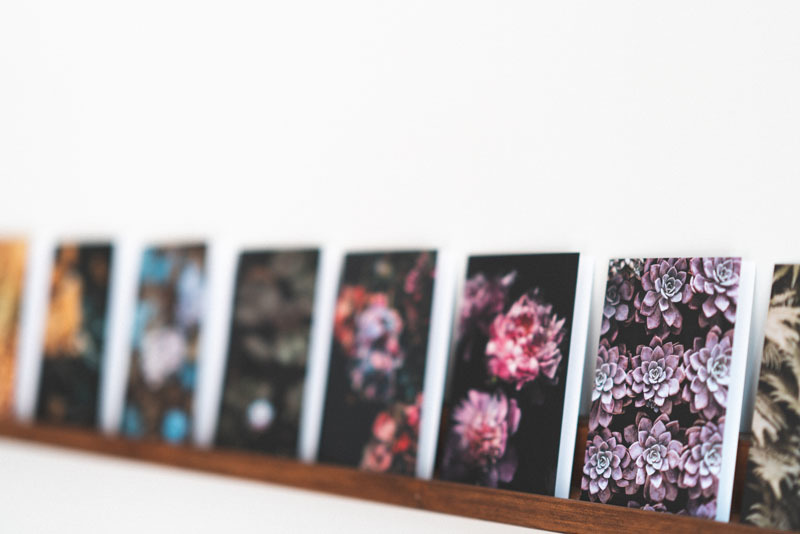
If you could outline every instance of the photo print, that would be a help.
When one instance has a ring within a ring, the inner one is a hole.
[[[24,277],[27,260],[27,245],[25,241],[19,240],[1,240],[0,245],[0,417],[10,416],[14,402],[14,385],[15,381],[17,352],[19,337],[20,305],[22,300]]]
[[[600,343],[596,355],[588,433],[581,483],[581,499],[648,510],[727,520],[729,510],[745,369],[753,279],[752,266],[735,257],[693,257],[689,258],[627,259],[610,261],[602,315]]]
[[[771,295],[765,326],[765,337],[752,424],[752,441],[750,449],[741,516],[744,522],[760,527],[800,531],[800,265],[775,265]]]
[[[314,250],[253,251],[241,253],[236,277],[233,309],[222,398],[215,443],[219,447],[293,456],[297,455],[300,418],[309,350],[311,323],[320,251]]]
[[[130,365],[121,432],[125,437],[161,440],[176,444],[187,442],[191,440],[193,404],[197,371],[198,344],[203,313],[206,282],[206,246],[198,245],[149,247],[143,253],[134,321]]]
[[[414,475],[416,467],[422,392],[426,364],[437,253],[433,250],[383,253],[355,253],[346,255],[335,307],[334,327],[318,457],[319,461],[351,466],[371,471]]]
[[[437,466],[438,479],[547,495],[555,495],[563,425],[570,425],[567,452],[568,460],[562,468],[564,498],[568,496],[582,365],[584,356],[591,277],[580,285],[584,297],[581,311],[576,314],[576,298],[579,287],[579,254],[518,254],[511,255],[473,256],[468,259],[466,277],[457,311],[449,366],[447,390],[444,398]],[[576,358],[573,379],[568,390],[567,372],[570,358]],[[571,344],[573,328],[581,330],[574,351]],[[571,419],[564,421],[565,402],[572,404]]]
[[[105,352],[112,253],[112,245],[107,243],[91,244],[66,243],[57,247],[52,269],[43,343],[43,352],[36,409],[36,419],[43,422],[91,427],[97,425],[99,405],[99,390]]]

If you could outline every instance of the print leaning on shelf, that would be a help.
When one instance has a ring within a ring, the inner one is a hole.
[[[135,312],[131,357],[125,406],[123,414],[122,434],[133,438],[162,439],[171,443],[181,443],[189,440],[192,426],[192,406],[195,387],[199,336],[201,325],[205,287],[205,245],[186,245],[182,246],[154,247],[145,250],[141,265],[139,294]]]
[[[319,254],[318,250],[247,251],[240,256],[235,286],[235,296],[228,348],[226,374],[216,439],[217,446],[296,456],[297,452],[300,415],[308,355],[310,330]]]
[[[610,262],[602,316],[601,337],[596,360],[588,434],[581,486],[582,499],[649,510],[728,520],[741,407],[753,282],[753,267],[739,258],[693,258],[625,259]]]
[[[752,425],[753,440],[750,450],[741,517],[743,521],[761,527],[800,530],[800,272],[800,265],[775,265],[771,297],[766,321],[764,346]]]
[[[12,409],[13,401],[20,314],[20,307],[23,290],[23,281],[27,258],[27,246],[24,240],[2,240],[0,244],[0,418],[9,415]]]
[[[436,251],[350,254],[346,256],[336,304],[333,336],[318,460],[359,467],[365,470],[413,475],[416,467],[423,380],[426,365],[436,258]]]
[[[438,472],[441,479],[568,498],[572,466],[591,288],[591,264],[579,262],[579,254],[533,254],[528,255],[477,256],[469,257],[466,281],[459,306],[442,421],[443,442],[440,446]]]
[[[44,346],[36,412],[37,419],[48,422],[93,426],[97,423],[99,385],[105,351],[112,248],[111,244],[63,244],[57,248],[51,276],[49,303],[44,338]]]

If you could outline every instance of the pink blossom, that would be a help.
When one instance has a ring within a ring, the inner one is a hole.
[[[528,382],[534,381],[541,373],[549,379],[553,380],[562,357],[559,346],[564,337],[564,319],[559,319],[552,311],[552,306],[541,303],[526,293],[513,305],[507,314],[495,317],[490,329],[490,339],[486,348],[486,354],[490,357],[488,361],[488,369],[491,374],[506,382],[515,383],[518,390]]]
[[[386,412],[381,412],[376,418],[373,424],[372,431],[374,436],[379,440],[385,442],[389,442],[394,438],[397,428],[397,424],[393,418]]]
[[[502,392],[492,395],[474,390],[470,390],[467,397],[455,408],[453,417],[456,423],[453,428],[454,432],[460,437],[459,444],[466,459],[473,463],[484,466],[496,463],[505,453],[508,437],[516,432],[519,422],[521,413],[514,399],[508,400]]]
[[[393,455],[389,447],[384,442],[377,442],[367,446],[362,457],[360,468],[368,471],[379,472],[385,472],[392,466]]]
[[[458,335],[461,336],[473,326],[484,333],[488,332],[489,326],[493,317],[502,312],[508,289],[516,278],[516,271],[512,272],[500,278],[487,279],[481,272],[466,281],[463,293],[463,299],[460,307]]]

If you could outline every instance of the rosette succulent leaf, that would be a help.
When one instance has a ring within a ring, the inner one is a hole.
[[[683,445],[675,438],[679,430],[677,421],[670,421],[667,415],[663,414],[652,420],[640,412],[637,416],[637,426],[630,425],[624,429],[625,440],[630,444],[629,453],[634,466],[636,484],[643,487],[644,495],[654,502],[673,501],[677,498],[678,492],[677,482],[679,475],[678,466]]]
[[[617,432],[612,432],[605,428],[601,428],[600,431],[590,436],[586,449],[581,487],[584,491],[588,491],[590,500],[598,501],[605,503],[609,501],[613,493],[618,493],[630,486],[630,471],[631,459],[627,450],[622,441],[622,436]]]
[[[708,421],[699,420],[686,431],[687,444],[681,456],[680,465],[681,475],[679,479],[679,487],[688,489],[688,494],[691,499],[696,499],[702,496],[708,498],[716,495],[717,491],[719,474],[722,466],[722,447],[724,428],[724,417],[721,417],[718,424]]]
[[[732,355],[732,347],[733,329],[723,335],[719,326],[713,326],[707,334],[705,340],[701,338],[695,338],[692,350],[686,351],[684,355],[684,360],[686,371],[686,380],[683,387],[682,396],[683,400],[690,403],[690,410],[694,413],[701,413],[706,419],[710,420],[719,415],[724,413],[727,406],[727,397]]]
[[[647,330],[663,338],[669,333],[680,333],[684,320],[677,304],[688,303],[692,296],[692,292],[689,284],[688,265],[686,258],[661,259],[648,260],[641,278],[642,287],[643,291],[639,292],[634,299],[635,315],[635,321],[645,323]]]
[[[599,426],[605,427],[609,425],[613,415],[622,413],[623,405],[627,390],[626,378],[629,362],[629,358],[624,345],[611,347],[604,338],[600,344],[596,360],[595,375],[592,392],[592,404],[589,421],[589,429],[593,431]]]
[[[612,342],[617,338],[619,324],[628,324],[633,318],[633,305],[632,301],[634,294],[634,286],[632,281],[620,274],[615,274],[609,279],[606,290],[601,328],[601,335],[606,337]]]
[[[661,339],[656,336],[651,341],[649,346],[640,345],[631,360],[631,370],[627,375],[628,395],[635,399],[634,403],[636,407],[648,406],[655,411],[667,414],[671,413],[674,399],[680,400],[679,393],[685,374],[683,363],[684,350],[681,344],[669,342],[663,343]]]
[[[704,327],[717,318],[724,317],[729,323],[734,323],[736,315],[741,264],[741,258],[692,258],[690,263],[691,283],[692,291],[696,294],[691,304],[694,308],[701,308],[699,319],[700,326]]]

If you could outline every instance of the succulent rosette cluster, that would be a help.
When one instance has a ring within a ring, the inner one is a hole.
[[[631,489],[635,489],[632,483],[632,473],[631,456],[621,437],[620,433],[610,431],[606,428],[602,428],[599,432],[595,433],[586,448],[581,488],[601,502],[605,503],[609,501],[613,492],[627,491]]]
[[[601,335],[608,337],[610,341],[615,341],[618,330],[620,324],[627,324],[634,318],[634,310],[632,300],[634,296],[634,285],[632,281],[621,273],[618,273],[609,279],[605,295],[603,309],[603,314],[601,326]]]
[[[627,374],[626,380],[629,396],[635,399],[633,404],[637,407],[648,406],[656,412],[670,414],[672,409],[673,397],[679,393],[681,384],[685,376],[683,365],[683,348],[680,344],[669,342],[663,343],[659,337],[653,337],[649,346],[639,346],[636,353],[632,358],[631,372]]]
[[[627,393],[627,373],[629,358],[624,346],[618,346],[610,347],[607,341],[603,338],[598,351],[592,393],[592,405],[590,414],[589,425],[590,430],[594,430],[600,425],[604,427],[608,426],[611,421],[613,415],[622,413],[623,403]]]
[[[727,396],[732,358],[733,338],[733,329],[723,335],[719,327],[713,326],[704,339],[700,338],[695,339],[693,349],[684,355],[685,367],[688,379],[683,388],[682,399],[690,404],[692,412],[701,413],[706,419],[710,420],[723,415],[727,405]]]
[[[562,359],[560,345],[564,337],[564,319],[560,319],[553,313],[552,305],[542,303],[534,296],[523,294],[511,307],[508,312],[497,316],[491,324],[489,341],[486,347],[489,373],[506,382],[511,383],[519,390],[526,384],[535,380],[541,375],[550,380],[555,379],[556,372]]]
[[[640,412],[637,416],[637,424],[626,427],[624,434],[626,442],[630,443],[629,454],[635,466],[635,484],[643,488],[645,494],[652,502],[673,501],[677,498],[678,466],[683,446],[676,438],[680,431],[678,422],[670,420],[667,414],[663,414],[653,421]]]
[[[632,323],[618,322],[618,330],[603,327],[597,357],[582,485],[584,499],[648,510],[661,511],[704,517],[714,517],[722,462],[723,433],[733,353],[733,337],[741,261],[736,258],[661,258],[644,261],[640,270],[632,268],[638,264],[629,259],[612,262],[609,269],[607,302],[615,302],[622,283],[626,281],[632,284],[634,316]],[[607,482],[600,482],[608,461],[618,458],[623,469],[609,473]],[[617,311],[606,306],[603,318],[616,317]],[[627,353],[626,346],[636,346],[634,354]]]
[[[637,294],[634,301],[634,305],[636,309],[635,317],[637,321],[645,323],[647,330],[663,338],[669,333],[679,333],[683,325],[683,318],[681,304],[686,304],[692,299],[692,292],[689,283],[688,262],[685,258],[670,259],[647,260],[641,280],[641,289]]]
[[[692,277],[691,287],[696,296],[695,301],[695,307],[699,305],[702,310],[700,321],[706,324],[722,315],[728,322],[733,323],[736,315],[739,283],[739,276],[741,269],[741,258],[716,258],[692,258],[690,265],[690,270]]]

